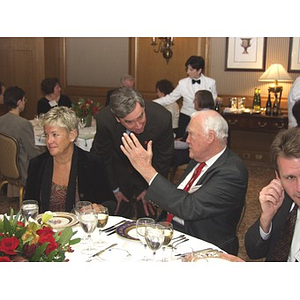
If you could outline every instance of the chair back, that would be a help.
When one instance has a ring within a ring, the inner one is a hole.
[[[14,181],[21,179],[21,174],[19,165],[18,161],[19,145],[16,139],[6,134],[2,133],[0,133],[0,172],[3,178],[9,181],[11,179]]]

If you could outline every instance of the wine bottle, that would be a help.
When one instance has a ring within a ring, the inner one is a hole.
[[[266,112],[265,114],[269,116],[271,116],[272,112],[272,105],[270,97],[270,92],[268,95],[268,99],[266,103]]]
[[[253,101],[253,108],[254,112],[260,112],[261,104],[259,103],[261,103],[259,91],[260,91],[259,89],[255,88],[255,91]]]
[[[278,102],[277,95],[275,92],[275,98],[273,106],[273,116],[278,116],[279,112]]]

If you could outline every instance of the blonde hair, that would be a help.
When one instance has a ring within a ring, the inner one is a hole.
[[[72,109],[64,106],[59,106],[51,109],[45,114],[41,121],[41,123],[43,127],[48,126],[57,126],[65,129],[69,133],[75,129],[77,130],[77,135],[78,133],[78,126],[79,122],[78,118],[75,113]]]

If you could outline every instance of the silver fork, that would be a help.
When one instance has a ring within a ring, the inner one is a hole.
[[[189,241],[189,239],[187,238],[183,238],[185,239],[175,242],[172,246],[173,249],[177,249],[178,245],[179,245],[185,242]]]
[[[176,239],[176,240],[169,244],[168,247],[174,248],[176,244],[186,239],[185,235],[183,235],[177,238]]]

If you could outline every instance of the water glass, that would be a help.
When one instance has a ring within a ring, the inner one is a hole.
[[[26,222],[28,222],[30,217],[34,219],[36,218],[39,212],[39,208],[38,203],[36,200],[24,200],[21,205],[21,213]]]

